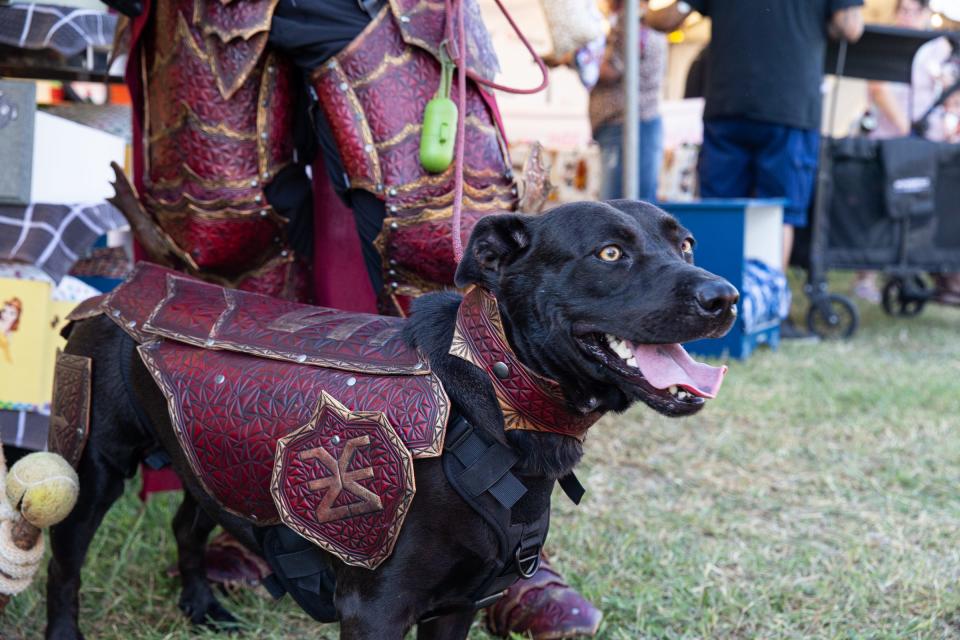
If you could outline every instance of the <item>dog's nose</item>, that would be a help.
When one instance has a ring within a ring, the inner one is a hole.
[[[696,300],[700,308],[705,314],[715,316],[728,313],[739,299],[739,291],[724,279],[712,279],[701,282],[697,287],[695,291]]]

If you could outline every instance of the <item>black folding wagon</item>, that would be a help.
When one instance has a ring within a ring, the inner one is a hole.
[[[931,275],[960,271],[960,144],[934,142],[921,137],[926,114],[912,114],[915,123],[913,136],[883,140],[869,139],[865,134],[841,138],[823,137],[809,241],[798,241],[795,262],[807,267],[808,277],[805,291],[811,302],[806,322],[810,331],[824,338],[842,338],[854,335],[859,320],[856,306],[845,296],[829,292],[825,276],[830,269],[876,270],[885,275],[882,297],[883,308],[892,316],[909,317],[919,314],[936,295]],[[827,72],[841,76],[910,84],[913,57],[923,44],[945,33],[870,26],[857,44],[833,43],[827,55]],[[831,129],[836,116],[837,92],[835,88],[829,109]],[[945,34],[958,42],[957,34]]]

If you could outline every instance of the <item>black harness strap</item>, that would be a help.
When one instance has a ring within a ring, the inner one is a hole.
[[[254,529],[262,548],[263,556],[273,571],[262,583],[274,598],[278,599],[287,593],[314,619],[321,622],[333,622],[337,620],[334,598],[336,579],[323,550],[284,525]]]
[[[579,505],[586,491],[573,471],[570,472],[558,479],[558,483],[565,494],[575,505]]]
[[[445,446],[445,451],[455,456],[464,467],[457,475],[455,483],[459,490],[465,491],[474,499],[488,491],[506,509],[510,509],[526,492],[526,488],[511,471],[519,458],[513,450],[499,443],[487,444],[462,417],[453,422],[452,432],[448,431],[448,439],[452,434],[454,442]]]
[[[462,416],[454,415],[448,425],[447,438],[442,458],[444,470],[448,480],[460,496],[487,522],[498,538],[499,558],[494,568],[467,603],[431,612],[425,619],[465,609],[479,609],[490,605],[502,596],[504,591],[519,579],[531,577],[539,567],[541,550],[549,528],[549,508],[544,509],[535,521],[524,523],[512,523],[512,508],[527,492],[527,487],[511,472],[518,459],[516,453],[509,447],[497,441],[491,441],[475,429]]]

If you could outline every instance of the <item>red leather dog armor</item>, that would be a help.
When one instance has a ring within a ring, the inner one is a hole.
[[[407,299],[435,289],[451,286],[456,266],[451,245],[451,223],[454,189],[454,165],[441,174],[429,174],[419,163],[419,149],[422,119],[427,102],[436,94],[442,75],[437,53],[444,37],[445,13],[443,0],[393,0],[346,49],[316,70],[313,79],[318,96],[330,124],[352,187],[369,191],[385,201],[388,214],[376,243],[384,259],[384,279],[398,309],[405,312]],[[468,80],[466,108],[463,220],[461,232],[465,240],[480,216],[516,209],[517,191],[502,133],[479,86]],[[465,7],[469,66],[479,77],[492,78],[498,66],[476,3],[467,1]]]
[[[73,320],[106,313],[140,344],[141,357],[166,397],[175,432],[195,474],[209,494],[230,512],[262,525],[282,521],[352,565],[374,567],[389,555],[415,490],[411,459],[440,455],[450,404],[427,360],[402,340],[400,319],[319,308],[203,283],[154,265],[140,264],[128,280],[107,296],[80,305],[69,318]]]

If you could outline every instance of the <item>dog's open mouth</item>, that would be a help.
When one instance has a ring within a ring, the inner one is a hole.
[[[700,409],[707,399],[716,398],[728,367],[716,367],[695,361],[680,344],[637,344],[610,334],[591,333],[577,337],[580,344],[594,358],[623,378],[625,382],[639,390],[642,399],[655,409],[671,415],[687,415]]]

